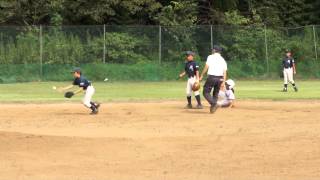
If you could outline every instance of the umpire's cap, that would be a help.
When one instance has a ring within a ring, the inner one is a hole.
[[[81,68],[79,67],[74,67],[76,68],[72,68],[74,69],[70,72],[75,73],[73,72],[81,73]]]
[[[222,52],[223,49],[221,49],[223,48],[218,45],[214,45],[213,47],[213,51],[214,50],[217,52]]]
[[[195,52],[191,51],[187,51],[185,52],[186,56],[193,55],[191,56],[195,56]]]

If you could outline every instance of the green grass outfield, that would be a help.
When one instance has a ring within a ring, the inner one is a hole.
[[[135,101],[142,100],[140,101],[153,100],[181,100],[185,99],[185,86],[186,82],[182,81],[175,82],[97,82],[93,84],[96,89],[96,93],[94,99],[102,102],[115,101]],[[315,80],[309,81],[297,81],[299,92],[295,93],[290,85],[289,88],[289,92],[285,93],[281,92],[282,86],[282,81],[248,81],[240,80],[236,82],[236,95],[237,99],[264,99],[277,100],[300,99],[320,99],[320,82]],[[54,91],[51,86],[61,86],[70,84],[70,82],[33,82],[31,83],[5,84],[0,84],[0,102],[49,102],[78,101],[83,97],[79,95],[70,100],[64,98],[62,94]]]

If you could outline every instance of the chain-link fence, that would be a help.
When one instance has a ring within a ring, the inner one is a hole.
[[[183,70],[184,58],[184,52],[191,49],[197,53],[196,61],[203,65],[212,48],[213,44],[220,44],[224,49],[223,54],[229,65],[229,76],[236,78],[278,78],[281,71],[281,59],[283,58],[285,49],[291,49],[297,62],[298,76],[305,78],[315,78],[320,77],[319,66],[320,26],[309,26],[293,28],[241,27],[235,26],[195,26],[191,27],[175,26],[110,26],[102,25],[98,26],[21,26],[0,27],[0,82],[15,82],[57,80],[70,80],[69,72],[72,67],[79,66],[83,68],[87,76],[94,80],[102,80],[107,77],[117,80],[146,80],[150,81],[175,79],[178,72]]]

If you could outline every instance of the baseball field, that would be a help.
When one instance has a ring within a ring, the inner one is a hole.
[[[315,80],[311,81],[297,81],[299,92],[294,92],[290,86],[288,93],[281,92],[282,81],[236,81],[236,93],[237,100],[234,108],[220,109],[214,114],[209,114],[209,106],[203,98],[204,109],[185,109],[185,82],[114,82],[110,81],[94,83],[96,89],[95,100],[103,102],[98,115],[89,115],[89,111],[80,103],[82,96],[77,96],[71,99],[64,99],[63,95],[53,90],[52,86],[66,85],[71,82],[39,82],[12,84],[0,84],[0,163],[0,180],[16,179],[21,180],[98,180],[103,179],[126,180],[210,180],[214,179],[221,180],[318,180],[320,176],[320,82]]]

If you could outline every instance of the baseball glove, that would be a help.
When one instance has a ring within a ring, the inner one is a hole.
[[[192,87],[193,92],[194,91],[198,91],[200,88],[200,83],[199,82],[195,82]]]
[[[64,96],[66,98],[72,98],[70,97],[74,96],[74,92],[68,91],[70,92],[66,92]]]

